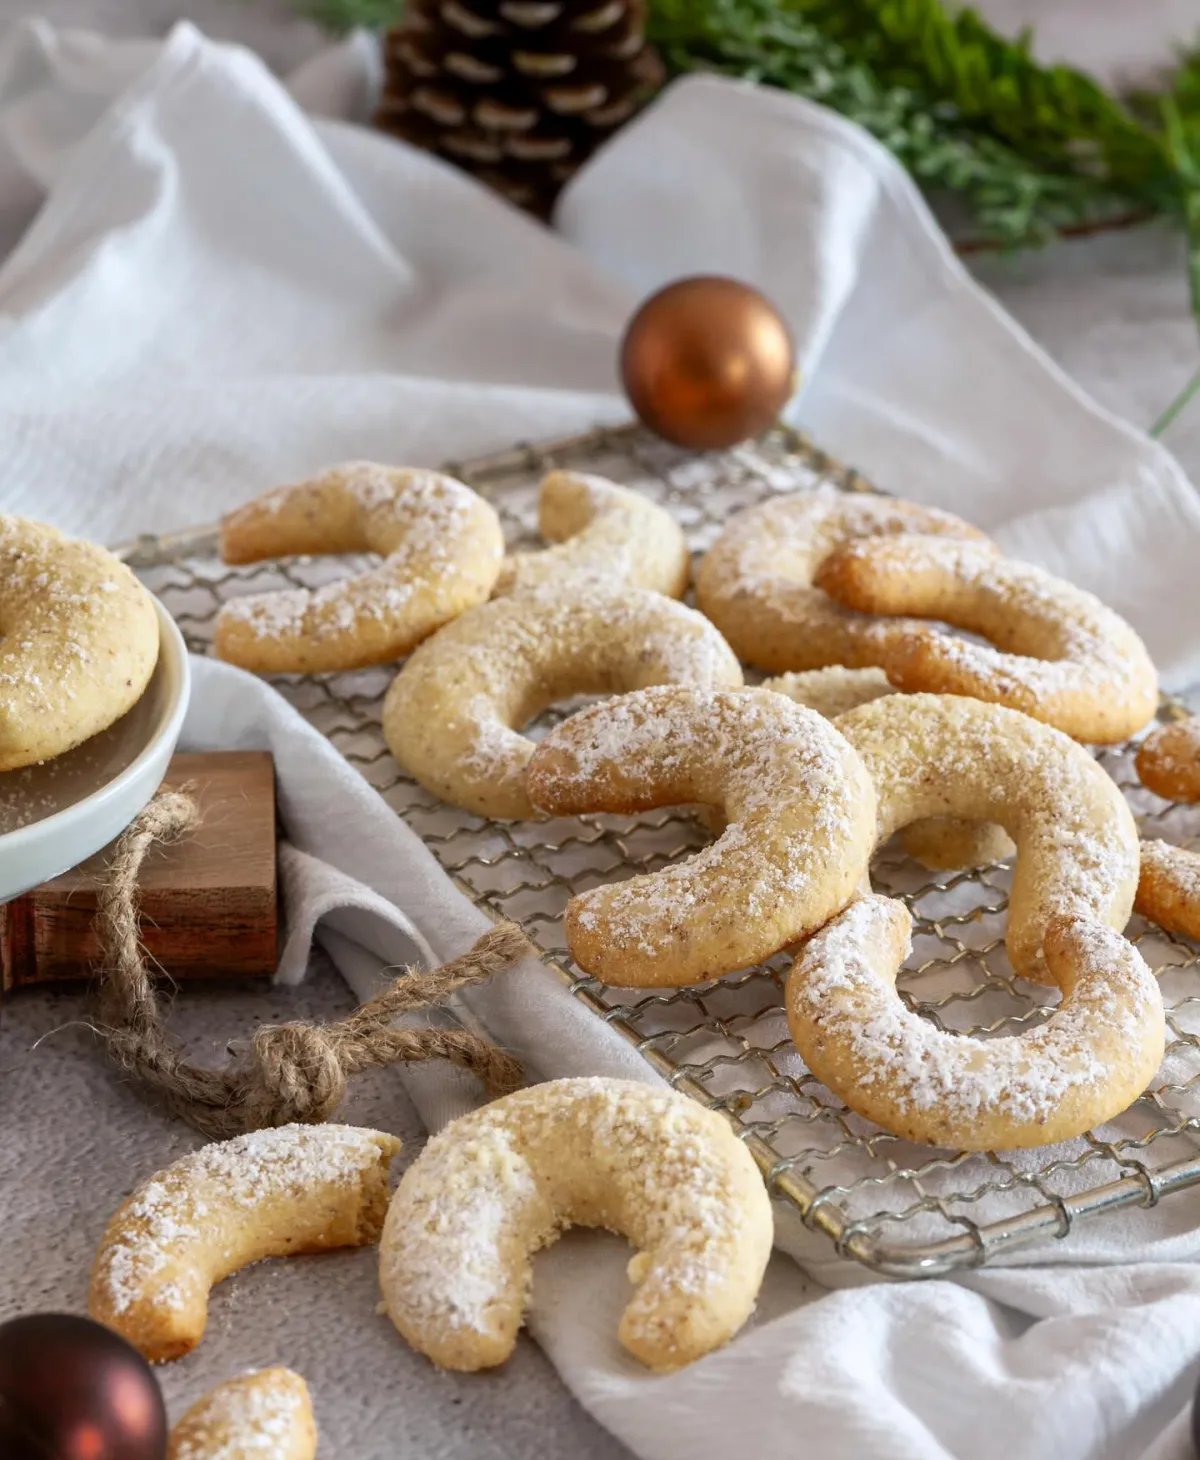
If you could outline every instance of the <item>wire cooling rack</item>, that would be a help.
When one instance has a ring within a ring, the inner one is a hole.
[[[1123,1207],[1151,1204],[1200,1180],[1200,952],[1135,920],[1129,932],[1158,974],[1169,1010],[1167,1059],[1152,1087],[1122,1119],[1068,1144],[1026,1152],[971,1154],[913,1145],[853,1115],[806,1070],[788,1038],[781,1004],[785,958],[704,986],[652,992],[608,989],[574,967],[563,940],[562,914],[570,895],[599,883],[658,868],[703,844],[706,833],[686,811],[522,823],[490,822],[439,802],[400,771],[383,744],[379,712],[392,672],[376,670],[274,681],[281,693],[318,727],[427,843],[450,875],[491,915],[518,921],[576,998],[632,1043],[674,1087],[728,1116],[774,1191],[846,1257],[892,1277],[930,1276],[982,1263],[1017,1244],[1067,1236],[1080,1221]],[[806,491],[826,482],[851,493],[872,490],[868,483],[786,429],[724,455],[689,457],[631,426],[447,466],[497,505],[511,546],[536,545],[536,492],[541,473],[555,465],[595,472],[636,487],[667,506],[684,527],[694,550],[704,551],[732,511],[775,495]],[[1002,864],[969,873],[933,874],[886,847],[872,870],[876,888],[903,899],[914,915],[914,954],[898,983],[905,1002],[942,1027],[989,1037],[1013,1033],[1044,1020],[1057,994],[1014,977],[1002,943],[1009,870]],[[217,560],[212,528],[170,537],[138,539],[123,554],[174,614],[194,650],[207,650],[216,611],[227,597],[279,587],[316,586],[348,571],[346,560],[304,559],[232,569]],[[1099,757],[1131,799],[1145,834],[1187,844],[1200,840],[1200,815],[1154,798],[1137,784],[1128,747],[1101,751]],[[1178,705],[1163,705],[1163,719],[1183,713]]]

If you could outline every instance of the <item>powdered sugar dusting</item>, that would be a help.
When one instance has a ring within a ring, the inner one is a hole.
[[[1008,948],[1018,972],[1031,971],[1040,957],[1041,932],[1053,914],[1090,917],[1123,928],[1131,909],[1139,868],[1138,834],[1131,812],[1115,783],[1086,751],[1067,736],[1016,711],[958,696],[915,694],[876,700],[839,719],[838,728],[862,756],[878,790],[878,841],[881,845],[898,829],[920,819],[945,815],[1001,824],[1018,843],[1019,853],[1008,928]]]
[[[844,1078],[834,1086],[853,1107],[857,1090],[886,1099],[904,1119],[936,1113],[960,1134],[986,1119],[1001,1118],[1020,1126],[1038,1126],[1055,1115],[1070,1092],[1082,1089],[1101,1091],[1144,1048],[1146,1028],[1161,1027],[1162,1005],[1155,980],[1136,950],[1119,935],[1095,922],[1074,928],[1080,963],[1076,987],[1043,1025],[1016,1035],[990,1040],[944,1031],[906,1008],[890,984],[896,967],[885,967],[896,920],[909,921],[902,905],[880,897],[866,897],[853,905],[808,943],[788,982],[788,1001],[793,1030],[803,1052],[828,1084],[833,1061],[844,1061]]]
[[[832,720],[858,706],[894,693],[894,689],[883,670],[875,667],[854,669],[841,666],[831,666],[797,673],[787,673],[764,681],[761,687],[784,695]]]
[[[1193,802],[1200,798],[1200,716],[1193,716],[1157,728],[1148,735],[1138,751],[1136,762],[1138,774],[1147,787],[1166,799]]]
[[[1162,879],[1172,887],[1175,896],[1200,909],[1200,854],[1160,840],[1144,840],[1141,844],[1141,862],[1143,875],[1149,874]]]
[[[389,746],[402,764],[438,794],[494,816],[532,816],[523,777],[535,743],[518,731],[551,703],[582,694],[617,694],[660,683],[686,683],[704,687],[741,684],[741,668],[716,629],[696,611],[656,593],[607,584],[549,584],[490,602],[460,617],[414,654],[397,679],[385,708],[384,727]]]
[[[729,824],[716,842],[686,861],[619,884],[584,893],[573,900],[570,915],[584,932],[594,932],[615,949],[675,967],[686,943],[693,952],[704,938],[736,933],[736,944],[722,943],[720,974],[767,956],[832,914],[867,868],[874,797],[863,767],[841,736],[820,716],[768,691],[731,692],[657,688],[607,702],[569,720],[544,741],[530,767],[530,791],[536,804],[553,814],[650,809],[662,805],[700,803],[721,807]],[[692,982],[690,963],[673,982]]]
[[[855,609],[921,613],[931,569],[939,574],[939,589],[930,599],[931,613],[991,640],[985,645],[922,627],[887,665],[897,682],[910,689],[956,688],[988,699],[1024,694],[1018,707],[1070,730],[1068,698],[1085,695],[1103,712],[1120,718],[1110,738],[1118,740],[1144,726],[1157,704],[1157,673],[1140,639],[1123,619],[1094,596],[1033,565],[998,556],[983,545],[910,535],[883,542],[859,542],[845,549],[844,560],[855,565],[854,575],[845,582],[835,573],[828,587]],[[929,665],[966,678],[950,686],[929,682]]]
[[[923,532],[978,537],[978,531],[951,514],[891,498],[862,494],[848,494],[826,483],[815,490],[776,498],[742,511],[730,519],[712,552],[729,578],[733,592],[771,595],[810,583],[815,569],[836,548],[849,541],[866,537]]]
[[[299,589],[233,598],[221,608],[219,631],[235,630],[259,640],[332,640],[377,629],[383,635],[404,632],[406,618],[424,598],[466,593],[457,610],[483,598],[492,584],[504,546],[494,511],[465,485],[439,473],[396,469],[365,462],[339,468],[314,482],[274,489],[229,518],[237,530],[260,542],[264,523],[294,511],[309,536],[322,505],[329,514],[351,515],[342,525],[345,536],[336,543],[337,550],[379,553],[385,562],[352,578],[330,583],[315,590]],[[287,534],[281,524],[277,534],[277,551],[287,551]]]
[[[233,1214],[235,1219],[278,1197],[330,1188],[354,1188],[399,1145],[373,1131],[348,1126],[295,1124],[255,1132],[204,1147],[185,1157],[146,1182],[127,1201],[114,1218],[97,1258],[94,1289],[103,1293],[111,1311],[119,1316],[143,1301],[168,1309],[181,1307],[195,1295],[160,1280],[167,1271],[188,1275],[187,1250],[213,1234],[215,1224]]]
[[[825,484],[818,489],[772,499],[739,512],[729,520],[703,562],[697,580],[697,604],[720,627],[742,658],[765,668],[796,670],[831,665],[878,665],[892,636],[913,625],[900,620],[872,619],[840,605],[812,585],[823,560],[840,547],[856,538],[916,532],[964,538],[981,536],[975,528],[950,514],[894,499],[842,492]]]
[[[545,477],[540,490],[540,522],[543,534],[558,545],[537,551],[514,553],[505,560],[496,593],[524,592],[546,587],[584,584],[639,587],[671,595],[681,594],[686,586],[690,560],[682,530],[667,511],[643,495],[598,476],[556,470]]]
[[[330,583],[313,590],[298,589],[244,596],[230,600],[221,611],[229,622],[235,621],[258,638],[272,639],[292,635],[320,638],[351,634],[362,622],[386,624],[401,614],[412,600],[415,586],[403,565],[393,558],[385,565],[351,579]]]
[[[457,1121],[432,1140],[402,1181],[387,1221],[381,1252],[381,1279],[388,1310],[401,1329],[423,1347],[457,1336],[515,1334],[527,1296],[527,1254],[555,1240],[563,1229],[574,1224],[610,1227],[643,1251],[631,1264],[631,1278],[640,1283],[657,1267],[656,1281],[626,1314],[626,1335],[669,1351],[690,1307],[718,1302],[747,1267],[746,1253],[761,1247],[763,1263],[770,1240],[769,1205],[749,1158],[715,1116],[676,1093],[623,1081],[585,1077],[527,1089]]]
[[[292,1453],[288,1446],[307,1431],[311,1422],[309,1401],[303,1381],[286,1370],[269,1370],[247,1375],[219,1386],[187,1415],[171,1443],[171,1460],[241,1460],[258,1455],[275,1457]]]

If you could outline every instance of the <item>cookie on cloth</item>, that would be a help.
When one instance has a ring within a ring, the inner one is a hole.
[[[217,1386],[187,1411],[170,1433],[166,1460],[276,1460],[313,1460],[317,1451],[318,1435],[307,1385],[299,1375],[281,1366],[246,1374]]]
[[[637,1250],[627,1269],[635,1288],[618,1330],[622,1345],[649,1368],[665,1372],[691,1362],[730,1340],[752,1312],[774,1239],[771,1204],[754,1160],[722,1116],[669,1089],[615,1078],[561,1079],[516,1092],[452,1122],[432,1139],[404,1175],[389,1210],[380,1247],[380,1276],[386,1312],[409,1343],[444,1368],[471,1371],[503,1363],[512,1353],[529,1298],[532,1255],[573,1225],[600,1227],[622,1234]]]

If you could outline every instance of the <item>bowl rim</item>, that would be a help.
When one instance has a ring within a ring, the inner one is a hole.
[[[159,655],[154,672],[165,670],[167,699],[160,718],[142,749],[131,762],[96,790],[56,812],[0,835],[0,845],[7,856],[18,852],[24,847],[55,836],[72,820],[87,812],[98,812],[123,795],[131,784],[145,774],[148,764],[160,754],[164,741],[177,744],[190,699],[191,675],[188,651],[179,627],[157,597],[151,594],[159,625]]]

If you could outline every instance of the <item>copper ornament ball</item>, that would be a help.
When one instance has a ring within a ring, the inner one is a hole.
[[[46,1313],[17,1318],[0,1326],[0,1456],[5,1460],[165,1460],[168,1430],[164,1400],[151,1368],[139,1352],[112,1330],[89,1319],[70,1314]]]
[[[621,345],[620,367],[623,384],[634,411],[647,427],[673,444],[697,450],[724,449],[761,433],[774,423],[796,386],[794,347],[787,326],[773,305],[758,291],[732,278],[701,276],[673,282],[646,300],[631,320]]]

